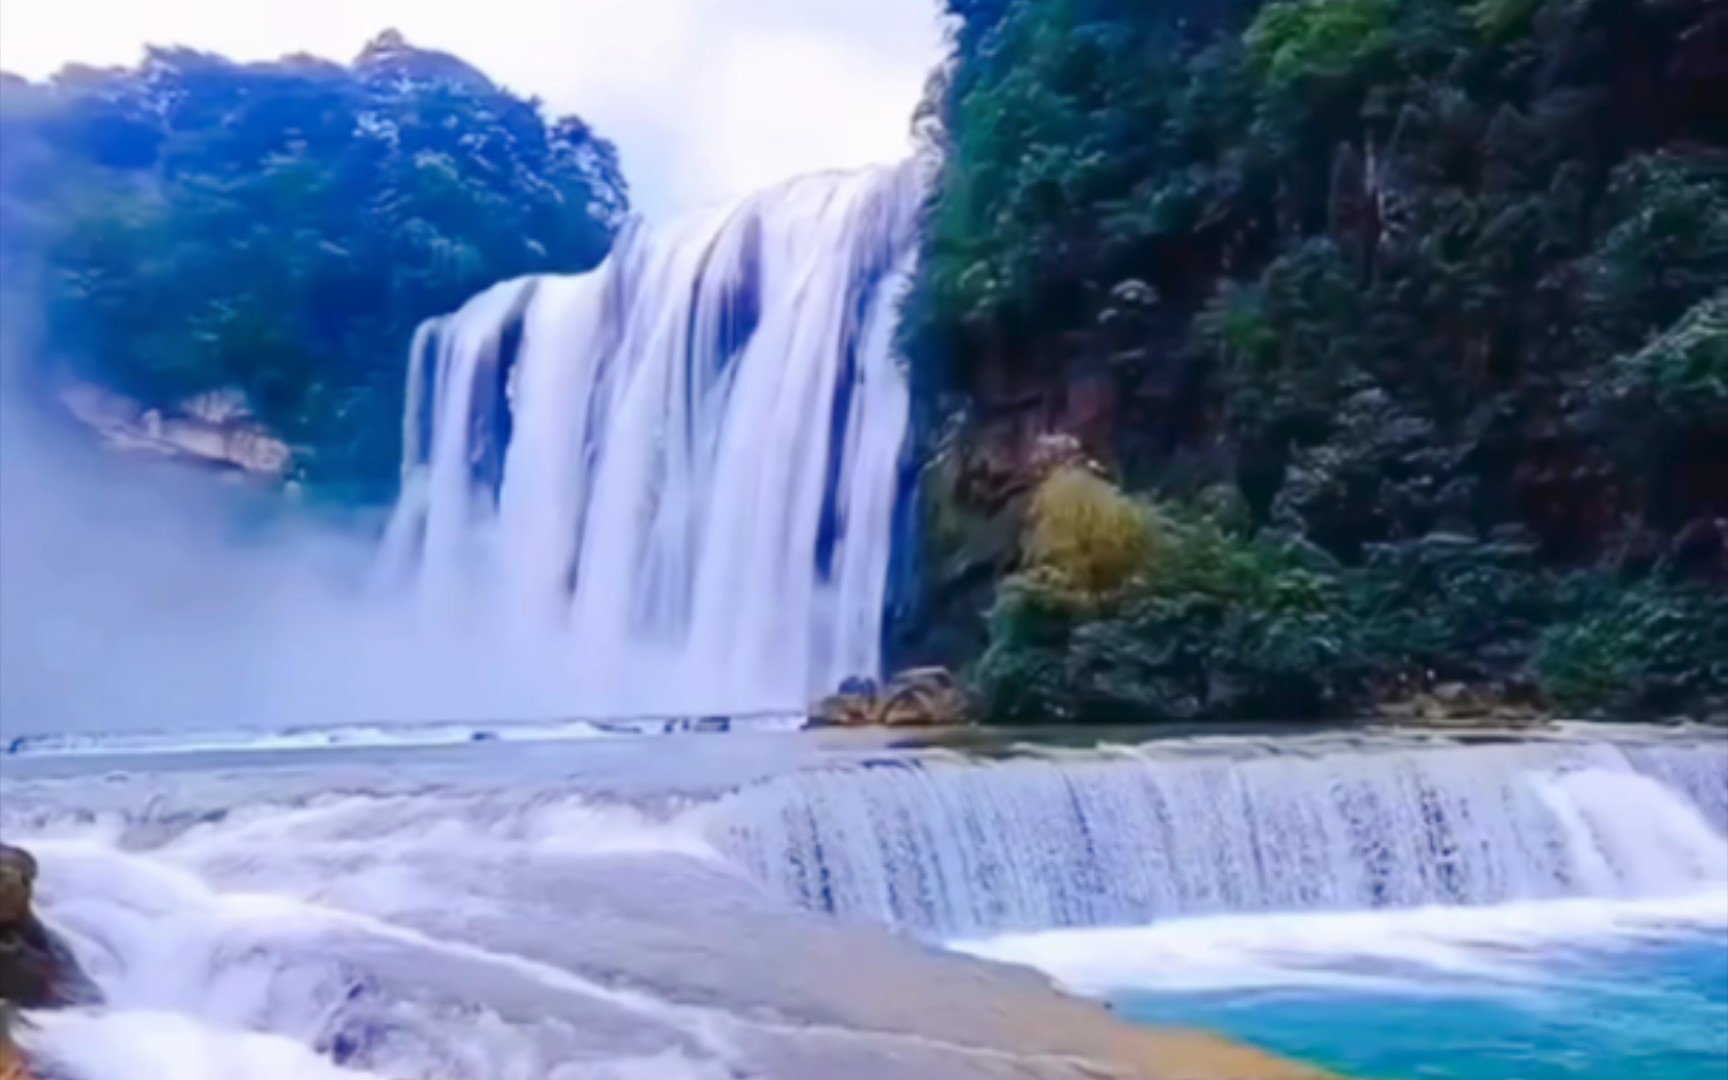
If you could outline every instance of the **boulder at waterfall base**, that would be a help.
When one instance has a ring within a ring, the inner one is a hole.
[[[23,849],[0,843],[0,1004],[21,1008],[52,1008],[100,1002],[100,992],[78,964],[68,945],[43,924],[33,909],[34,887],[38,869],[34,857]]]
[[[940,666],[903,671],[878,690],[873,683],[849,680],[841,692],[823,700],[812,714],[811,727],[936,727],[957,726],[967,722],[968,709],[965,694],[952,674]]]

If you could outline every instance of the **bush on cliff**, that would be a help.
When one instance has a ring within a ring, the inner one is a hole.
[[[1355,627],[1345,615],[1339,580],[1325,556],[1278,538],[1236,536],[1209,518],[1147,507],[1133,507],[1147,532],[1132,573],[1124,566],[1108,590],[1075,589],[1072,577],[1032,548],[1026,569],[1005,581],[990,620],[991,643],[974,672],[985,715],[1006,722],[1188,720],[1221,713],[1246,716],[1312,716],[1340,708],[1363,673],[1353,667]],[[1066,486],[1060,473],[1044,485]],[[1133,506],[1118,493],[1108,497]]]
[[[1533,662],[1545,692],[1563,710],[1585,716],[1617,717],[1670,714],[1695,706],[1728,708],[1728,592],[1714,587],[1647,582],[1631,589],[1599,588],[1576,620],[1556,625],[1545,634]]]
[[[1002,582],[989,622],[990,644],[971,673],[983,716],[1002,723],[1130,723],[1233,719],[1306,720],[1359,715],[1379,701],[1407,697],[1444,684],[1468,683],[1520,701],[1536,695],[1567,715],[1641,717],[1728,705],[1728,592],[1709,582],[1689,581],[1666,565],[1629,588],[1608,571],[1557,572],[1544,569],[1530,540],[1511,533],[1485,542],[1445,532],[1372,548],[1363,562],[1350,566],[1286,532],[1245,534],[1191,509],[1137,505],[1093,476],[1111,503],[1133,507],[1147,531],[1134,566],[1123,566],[1109,589],[1081,589],[1049,547],[1028,547],[1026,567]]]
[[[1146,511],[1126,497],[1109,482],[1080,467],[1070,466],[1056,470],[1037,487],[1031,504],[1025,543],[1027,560],[1044,579],[1048,588],[1074,595],[1077,603],[1104,602],[1117,594],[1149,564],[1153,535]]]

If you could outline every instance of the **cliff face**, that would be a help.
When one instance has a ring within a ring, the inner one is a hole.
[[[1271,568],[1292,567],[1330,598],[1303,613],[1351,612],[1330,647],[1339,678],[1302,683],[1299,699],[1331,711],[1448,682],[1539,685],[1557,708],[1662,712],[1723,693],[1723,672],[1682,643],[1728,633],[1728,264],[1728,41],[1720,5],[1700,0],[1458,5],[1442,0],[1275,0],[1212,10],[1103,5],[1083,16],[1064,3],[955,3],[958,51],[936,100],[946,154],[906,333],[927,409],[948,423],[927,456],[925,616],[901,627],[908,659],[968,659],[1037,641],[1043,672],[1126,687],[1145,680],[1118,665],[1170,645],[1146,636],[1190,624],[1154,604],[1204,602],[1220,621],[1172,671],[1203,668],[1212,649],[1259,666],[1280,651],[1290,587]],[[1153,565],[1122,595],[1044,626],[1014,625],[996,581],[1039,589],[1011,540],[1034,447],[1046,435],[1072,436],[1157,518],[1210,518],[1225,534],[1164,530],[1269,576],[1196,577],[1158,596]],[[1398,607],[1432,612],[1429,621],[1381,622]]]

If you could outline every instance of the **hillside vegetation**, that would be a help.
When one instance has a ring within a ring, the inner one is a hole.
[[[116,388],[148,406],[166,408],[207,390],[240,389],[262,422],[294,446],[301,480],[332,498],[376,503],[395,493],[406,347],[415,326],[499,279],[534,271],[587,269],[603,258],[628,205],[616,151],[577,118],[548,119],[535,101],[518,98],[448,54],[418,50],[387,32],[349,66],[303,57],[252,65],[182,49],[155,49],[130,69],[68,68],[43,85],[5,76],[0,88],[0,276],[10,331],[30,320],[31,351],[50,369]]]
[[[903,623],[902,651],[969,663],[987,713],[997,719],[1143,720],[1351,715],[1452,682],[1566,713],[1630,716],[1721,710],[1728,692],[1728,5],[1704,0],[1319,0],[1160,5],[1128,0],[949,0],[956,50],[928,105],[946,156],[906,330],[933,476],[922,620]],[[1030,447],[1053,431],[1075,433],[1126,494],[1056,471],[1028,496]],[[964,523],[1004,513],[1025,518],[1031,542],[984,557],[996,579],[981,590]]]

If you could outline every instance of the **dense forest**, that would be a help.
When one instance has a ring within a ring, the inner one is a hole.
[[[162,410],[208,390],[241,390],[258,419],[294,447],[295,474],[312,491],[343,501],[380,502],[395,494],[405,352],[415,326],[497,280],[534,271],[587,269],[602,260],[627,209],[627,191],[614,148],[576,117],[548,120],[536,102],[515,97],[451,55],[417,49],[386,32],[349,67],[306,57],[249,65],[183,49],[153,49],[136,69],[68,68],[43,85],[4,75],[0,90],[0,274],[11,332],[30,314],[30,353],[58,377],[88,379]]]
[[[999,720],[1149,721],[1357,715],[1466,688],[1498,704],[1615,717],[1696,714],[1728,709],[1728,6],[1717,0],[945,0],[954,46],[917,122],[940,153],[919,274],[902,319],[923,466],[920,549],[894,599],[897,662],[940,661],[964,670],[984,716]],[[153,50],[133,69],[69,68],[43,85],[0,76],[0,286],[8,311],[40,314],[27,331],[42,372],[106,385],[159,409],[212,389],[241,390],[261,421],[293,446],[295,478],[333,500],[378,504],[395,492],[405,350],[415,325],[503,277],[598,264],[629,207],[616,150],[577,118],[552,119],[458,60],[383,34],[350,66],[301,57],[249,65],[183,49]]]
[[[1137,0],[946,0],[956,24],[954,59],[935,81],[923,121],[945,156],[905,327],[926,453],[923,588],[896,630],[901,657],[966,665],[986,715],[1001,720],[1139,721],[1351,715],[1465,688],[1504,704],[1617,717],[1720,713],[1728,701],[1728,5],[1712,0],[1299,0],[1150,4]]]

